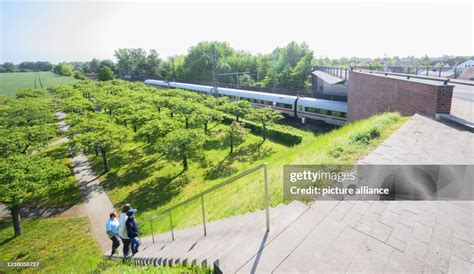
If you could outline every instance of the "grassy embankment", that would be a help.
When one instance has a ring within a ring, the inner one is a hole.
[[[105,188],[118,209],[124,203],[128,202],[139,209],[138,220],[142,220],[185,200],[239,173],[264,162],[268,164],[270,199],[272,207],[283,202],[283,166],[287,164],[352,164],[371,151],[403,124],[406,119],[395,113],[386,113],[342,127],[331,132],[323,134],[295,129],[291,129],[304,136],[301,144],[289,147],[268,140],[262,145],[260,136],[249,135],[245,143],[239,147],[235,155],[230,156],[227,148],[218,139],[224,125],[215,126],[211,130],[214,137],[204,150],[205,160],[191,162],[189,170],[183,174],[180,163],[171,163],[165,160],[145,143],[134,141],[126,143],[110,154],[111,171],[102,178]],[[250,175],[205,196],[206,218],[210,221],[263,208],[263,171]],[[200,199],[173,212],[173,226],[179,228],[202,223]],[[155,231],[169,231],[169,215],[155,219],[154,226]],[[89,155],[97,170],[102,171],[100,158]],[[150,234],[149,225],[143,227],[144,234]]]
[[[0,73],[0,95],[4,95],[10,97],[14,97],[17,90],[23,88],[45,88],[61,84],[71,84],[80,81],[71,77],[57,75],[52,72],[17,72],[13,73]]]
[[[0,265],[0,273],[126,273],[197,273],[210,273],[211,271],[203,268],[178,266],[174,267],[138,267],[104,259],[97,243],[93,237],[88,220],[83,217],[63,217],[63,218],[29,219],[23,220],[24,234],[18,237],[12,237],[12,229],[9,221],[0,221],[0,261],[4,265]],[[6,267],[6,262],[39,262],[39,267],[30,267],[14,268]]]

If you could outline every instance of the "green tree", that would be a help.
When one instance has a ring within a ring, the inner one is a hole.
[[[421,65],[424,66],[432,66],[432,62],[428,56],[429,55],[426,55],[422,57],[421,61]]]
[[[236,147],[245,141],[245,138],[249,132],[249,129],[242,127],[239,122],[235,121],[233,121],[231,125],[224,130],[224,135],[223,140],[224,144],[229,146],[230,148],[230,154],[232,154],[234,150],[235,146]]]
[[[12,220],[15,236],[18,236],[22,234],[20,211],[20,207],[25,197],[33,193],[37,194],[42,193],[50,189],[54,189],[59,188],[64,185],[65,180],[70,172],[63,164],[58,164],[49,158],[36,156],[30,157],[24,155],[16,154],[5,158],[0,158],[0,201],[6,204],[11,213]]]
[[[220,121],[224,118],[221,112],[207,107],[198,107],[196,113],[196,120],[200,122],[204,125],[204,132],[208,132],[208,126],[209,122],[214,121]]]
[[[114,75],[113,72],[110,67],[104,65],[102,66],[101,67],[98,75],[98,79],[101,81],[107,81],[112,80],[114,79]]]
[[[178,128],[174,120],[167,119],[165,120],[153,120],[149,121],[142,126],[137,132],[137,137],[142,139],[149,143],[154,143],[164,137],[169,133]]]
[[[24,98],[38,98],[45,97],[47,94],[45,90],[43,89],[25,88],[27,89],[21,89],[16,92],[15,96],[17,99]]]
[[[308,75],[310,74],[312,66],[313,55],[312,51],[309,51],[299,60],[297,64],[293,70],[291,74],[291,78],[292,88],[295,90],[303,90],[306,88],[307,84]]]
[[[166,135],[166,137],[162,138],[158,146],[158,150],[168,159],[174,161],[181,161],[185,172],[188,168],[188,161],[194,159],[198,157],[202,150],[203,145],[206,139],[205,135],[202,132],[195,130],[178,129]]]
[[[18,154],[29,155],[33,151],[42,147],[46,146],[49,141],[53,136],[56,128],[51,125],[33,125],[31,126],[14,127],[10,128],[4,127],[0,127],[0,156],[7,157],[13,154]]]
[[[248,101],[240,100],[238,101],[234,101],[224,105],[222,108],[224,111],[235,116],[236,117],[236,121],[239,121],[239,118],[243,118],[251,111],[252,107],[252,106]]]
[[[275,111],[269,107],[261,107],[263,108],[258,108],[252,111],[250,115],[249,114],[250,119],[261,124],[262,128],[262,135],[263,141],[265,141],[267,136],[267,129],[268,125],[272,124],[279,120],[283,118],[283,115],[276,111]]]
[[[189,120],[194,113],[195,113],[198,106],[197,104],[192,102],[192,101],[181,99],[175,99],[175,105],[173,109],[173,113],[174,112],[183,116],[184,116],[185,120],[185,128],[188,129],[189,127]]]
[[[278,76],[278,87],[284,88],[287,89],[293,89],[292,83],[293,85],[292,74],[292,69],[290,65],[291,64],[287,64],[282,71]]]
[[[54,65],[53,71],[54,73],[65,76],[72,76],[74,75],[74,71],[73,66],[65,63],[61,63],[55,66]]]
[[[104,168],[104,172],[108,172],[110,169],[108,159],[108,153],[113,149],[118,147],[121,143],[125,142],[128,138],[127,132],[118,126],[110,122],[105,118],[100,115],[104,114],[90,114],[86,115],[78,115],[72,119],[70,124],[71,126],[67,133],[70,141],[70,145],[73,150],[91,151],[93,148],[96,152],[100,152]]]

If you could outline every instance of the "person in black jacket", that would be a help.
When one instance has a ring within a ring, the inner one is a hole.
[[[126,226],[127,234],[130,240],[131,240],[131,244],[132,256],[136,254],[138,252],[138,248],[140,244],[140,239],[138,238],[139,232],[139,228],[137,223],[134,217],[134,214],[138,211],[135,209],[130,209],[127,213],[128,218],[126,222]]]

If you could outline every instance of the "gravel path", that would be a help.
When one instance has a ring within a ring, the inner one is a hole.
[[[110,248],[110,241],[106,235],[104,226],[110,212],[114,211],[113,204],[100,184],[99,176],[95,173],[90,164],[86,155],[80,153],[71,159],[71,165],[83,199],[83,203],[79,215],[83,215],[89,218],[93,232],[101,247],[104,251]],[[59,122],[60,130],[63,134],[67,131],[68,127],[65,121],[66,113],[59,112],[55,114]],[[66,140],[67,142],[67,138],[62,138]]]

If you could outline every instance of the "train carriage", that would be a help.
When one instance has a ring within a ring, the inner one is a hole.
[[[328,100],[294,96],[243,90],[227,88],[218,88],[216,94],[219,96],[225,96],[232,100],[245,100],[250,102],[253,107],[261,107],[268,106],[291,117],[305,118],[313,120],[321,120],[327,123],[337,125],[342,125],[346,123],[347,103],[343,102]],[[213,86],[200,85],[176,82],[170,82],[159,80],[153,80],[149,79],[144,82],[148,85],[156,85],[169,88],[177,88],[200,92],[200,93],[213,94]]]

